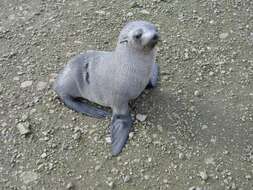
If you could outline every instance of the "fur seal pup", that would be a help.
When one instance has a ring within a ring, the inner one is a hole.
[[[112,109],[112,121],[110,128],[112,143],[112,154],[117,155],[121,152],[127,141],[129,133],[133,122],[129,110],[128,101],[139,96],[146,87],[154,87],[157,82],[159,68],[155,61],[155,46],[159,39],[159,34],[157,28],[151,23],[144,21],[134,21],[127,24],[120,33],[116,48],[113,52],[97,51],[88,51],[73,57],[59,74],[54,84],[54,90],[67,107],[90,116],[100,118],[105,117],[111,114],[90,104],[82,100],[87,100]]]

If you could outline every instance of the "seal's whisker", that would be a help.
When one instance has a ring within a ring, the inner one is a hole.
[[[119,42],[120,44],[124,43],[128,43],[128,40],[123,40]]]

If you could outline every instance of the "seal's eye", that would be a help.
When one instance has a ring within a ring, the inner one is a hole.
[[[133,35],[135,39],[141,39],[143,32],[141,29],[136,31],[135,31],[134,35]]]

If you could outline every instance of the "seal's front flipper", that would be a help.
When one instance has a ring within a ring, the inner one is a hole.
[[[87,115],[91,117],[100,118],[102,118],[106,117],[110,115],[111,114],[103,110],[96,108],[85,103],[77,99],[73,98],[69,96],[64,96],[66,97],[61,98],[65,105],[71,109],[73,109],[73,110]]]
[[[148,88],[154,88],[157,84],[159,72],[159,65],[155,63],[152,65],[152,68],[150,80],[147,86],[145,87]]]
[[[132,125],[133,124],[132,119],[130,114],[126,115],[114,115],[112,121],[112,123],[110,127],[112,144],[112,155],[116,156],[117,155],[121,152],[127,142]]]

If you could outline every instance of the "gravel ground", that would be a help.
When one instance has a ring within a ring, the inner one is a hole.
[[[226,189],[253,190],[253,0],[132,0],[100,0],[0,0],[0,6],[0,174],[0,190],[61,190],[68,189],[93,190],[119,189],[132,190],[136,189],[203,190],[222,190]],[[52,82],[58,72],[71,56],[88,49],[112,50],[115,46],[118,34],[124,24],[128,21],[138,19],[149,20],[156,24],[163,38],[158,48],[157,61],[161,68],[160,85],[155,89],[146,91],[135,101],[131,103],[132,113],[136,118],[133,131],[130,135],[130,142],[119,157],[111,157],[108,135],[109,120],[97,120],[74,112],[63,106],[51,89]]]

